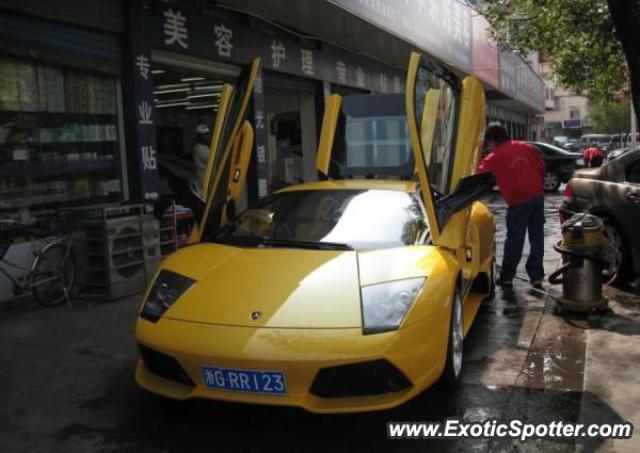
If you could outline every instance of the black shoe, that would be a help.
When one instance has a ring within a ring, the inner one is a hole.
[[[496,281],[496,285],[500,286],[503,288],[508,289],[513,288],[513,281],[511,280],[504,280],[501,278]]]
[[[542,280],[538,280],[534,281],[531,281],[531,285],[533,288],[542,290],[544,289],[543,282]]]

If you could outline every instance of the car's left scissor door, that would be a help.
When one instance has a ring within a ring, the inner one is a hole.
[[[241,77],[235,88],[230,92],[224,89],[221,96],[220,109],[221,116],[217,118],[214,127],[211,150],[202,184],[203,193],[206,197],[206,206],[198,228],[198,240],[202,239],[202,235],[205,231],[217,230],[219,226],[232,216],[243,189],[253,145],[254,130],[246,119],[249,103],[252,96],[256,78],[260,65],[260,59],[257,57]]]
[[[474,77],[467,77],[462,81],[445,69],[417,53],[412,53],[407,78],[406,104],[407,120],[416,166],[416,170],[420,183],[422,199],[426,210],[433,243],[456,251],[464,248],[466,244],[470,206],[446,217],[439,212],[439,201],[454,193],[461,179],[474,173],[479,155],[479,147],[484,129],[484,95],[482,84]]]

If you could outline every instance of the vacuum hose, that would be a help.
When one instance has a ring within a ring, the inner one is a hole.
[[[603,261],[599,253],[590,251],[578,250],[568,248],[562,245],[562,241],[558,241],[553,247],[559,254],[566,255],[581,259],[585,259],[597,262],[602,264]],[[569,260],[559,268],[548,276],[548,281],[554,285],[563,283],[561,276],[566,270],[575,265],[575,261]]]

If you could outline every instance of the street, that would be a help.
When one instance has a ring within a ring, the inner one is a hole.
[[[640,377],[625,364],[637,364],[640,353],[640,296],[614,288],[605,289],[612,311],[584,316],[555,316],[553,296],[560,291],[545,284],[545,291],[531,289],[527,281],[516,279],[514,295],[504,294],[498,287],[495,299],[485,301],[465,343],[462,384],[456,392],[446,392],[436,385],[409,403],[390,411],[348,415],[314,415],[298,409],[198,401],[176,402],[157,397],[138,388],[133,379],[136,351],[133,335],[140,296],[107,303],[74,300],[72,308],[64,305],[49,310],[35,304],[23,304],[0,311],[0,385],[4,392],[0,406],[0,452],[146,452],[299,450],[304,451],[354,450],[433,451],[639,451],[640,437],[629,440],[529,440],[525,443],[511,439],[461,440],[388,440],[386,424],[390,421],[442,421],[450,416],[472,421],[520,419],[533,422],[619,423],[640,421]],[[550,246],[559,238],[559,222],[556,211],[561,195],[547,196],[545,269],[548,275],[558,264],[558,256]],[[498,258],[502,256],[505,206],[495,193],[488,200],[498,219]],[[517,277],[527,276],[521,269]]]

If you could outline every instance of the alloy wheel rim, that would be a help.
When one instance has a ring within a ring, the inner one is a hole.
[[[463,335],[462,314],[462,310],[459,295],[456,295],[454,306],[453,321],[452,332],[453,330],[453,369],[456,379],[461,373],[463,349]]]
[[[603,258],[608,265],[608,269],[606,269],[606,273],[611,276],[612,276],[619,272],[622,262],[623,253],[622,240],[617,230],[612,225],[604,225],[603,229],[604,249]]]

